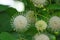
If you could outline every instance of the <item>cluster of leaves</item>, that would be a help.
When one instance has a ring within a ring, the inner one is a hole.
[[[30,26],[32,27],[28,29],[30,30],[28,30],[24,33],[21,33],[19,34],[14,31],[13,30],[11,27],[10,23],[11,17],[15,14],[19,12],[15,11],[17,10],[4,5],[0,5],[0,40],[18,40],[16,39],[22,37],[22,39],[23,40],[23,38],[28,38],[28,40],[32,40],[32,36],[36,33],[37,33],[36,29],[33,24],[32,26]],[[25,5],[25,11],[24,12],[27,10],[33,10],[37,12],[38,13],[37,17],[39,18],[37,19],[42,19],[46,21],[47,23],[50,17],[55,15],[60,17],[60,0],[46,0],[48,1],[47,5],[42,8],[38,8],[34,6],[32,2],[29,1],[31,0],[21,0]],[[60,36],[57,36],[57,40],[59,40],[60,38]],[[19,36],[21,37],[18,37]]]

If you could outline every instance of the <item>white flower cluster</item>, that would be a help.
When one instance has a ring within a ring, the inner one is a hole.
[[[36,7],[40,7],[42,5],[46,5],[47,0],[31,0]]]
[[[28,25],[27,18],[21,15],[17,16],[16,16],[13,21],[13,24],[16,31],[26,31],[28,27],[26,26]]]
[[[45,21],[41,20],[40,20],[36,22],[35,25],[35,26],[37,29],[38,30],[42,31],[46,29],[47,27],[47,23]]]
[[[22,2],[11,0],[7,0],[3,1],[5,0],[0,0],[0,4],[2,5],[6,5],[10,7],[14,8],[19,12],[24,11],[24,3]]]
[[[49,25],[52,30],[52,31],[56,31],[60,29],[60,18],[56,16],[53,16],[49,21]]]
[[[26,14],[26,18],[27,18],[29,23],[35,23],[36,21],[35,12],[30,10],[30,12],[29,10]]]
[[[37,34],[34,36],[34,40],[50,40],[50,39],[47,35],[43,34]]]
[[[36,20],[34,15],[35,15],[34,11],[31,11],[32,10],[28,11],[26,14],[26,15],[24,15],[23,14],[15,17],[13,17],[13,20],[11,20],[12,22],[11,22],[12,26],[14,26],[14,28],[16,31],[23,32],[26,31],[29,28],[29,24],[35,23]],[[23,16],[22,15],[23,15]]]

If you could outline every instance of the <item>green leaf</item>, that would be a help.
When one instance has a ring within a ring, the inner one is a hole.
[[[11,23],[10,23],[13,15],[18,13],[17,12],[16,10],[12,8],[9,8],[3,12],[0,12],[0,19],[1,17],[0,22],[0,32],[1,32],[5,31],[3,32],[7,31],[10,32],[12,30]]]
[[[0,12],[3,11],[4,11],[9,8],[8,6],[0,5]]]
[[[55,35],[52,35],[48,36],[52,39],[49,40],[56,40],[56,39]]]
[[[54,4],[50,4],[47,8],[47,9],[54,10],[60,10],[60,5]]]
[[[10,19],[10,15],[7,14],[9,13],[1,12],[0,17],[0,32],[7,31],[9,31],[10,33],[11,29]]]
[[[2,32],[0,35],[0,39],[3,40],[15,40],[17,39],[10,34],[6,32]]]

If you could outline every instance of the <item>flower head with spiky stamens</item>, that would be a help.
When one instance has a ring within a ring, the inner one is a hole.
[[[27,18],[29,23],[35,23],[36,21],[35,12],[30,10],[30,12],[29,10],[26,14],[26,18]]]
[[[28,28],[28,22],[26,17],[22,15],[19,15],[14,18],[13,16],[13,18],[12,25],[15,30],[19,32],[21,31],[22,32],[26,31]]]
[[[37,29],[38,30],[42,31],[46,29],[47,27],[47,23],[45,21],[41,20],[40,20],[36,22],[35,25],[35,26]]]
[[[49,35],[41,34],[37,34],[34,36],[34,40],[49,40],[51,39],[47,36]]]
[[[36,20],[34,15],[35,15],[34,11],[28,11],[28,13],[27,11],[25,15],[25,13],[20,13],[13,16],[11,24],[13,25],[15,30],[18,31],[23,31],[23,32],[29,28],[30,24],[34,24]],[[18,15],[18,16],[17,17],[17,15]]]
[[[49,26],[52,30],[53,31],[59,31],[60,29],[60,18],[56,16],[53,16],[49,21]]]
[[[39,6],[43,7],[43,5],[46,5],[47,0],[31,0],[36,7],[41,7]]]

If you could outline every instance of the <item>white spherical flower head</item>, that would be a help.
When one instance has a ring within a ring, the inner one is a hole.
[[[56,16],[53,16],[49,21],[49,25],[52,30],[53,32],[53,30],[56,31],[60,29],[60,18]]]
[[[35,23],[36,20],[34,11],[31,11],[31,10],[26,13],[26,18],[27,18],[29,23]]]
[[[42,31],[46,29],[47,27],[47,23],[45,21],[41,20],[40,20],[36,22],[35,25],[35,26],[37,29],[38,30]]]
[[[36,34],[34,37],[35,40],[49,40],[51,39],[47,36],[49,35],[41,34]]]
[[[16,31],[23,31],[27,30],[28,27],[27,26],[28,22],[27,24],[27,20],[24,16],[20,15],[16,17],[13,21],[14,29],[15,27]]]
[[[40,7],[42,5],[46,5],[47,0],[31,0],[36,7]]]

